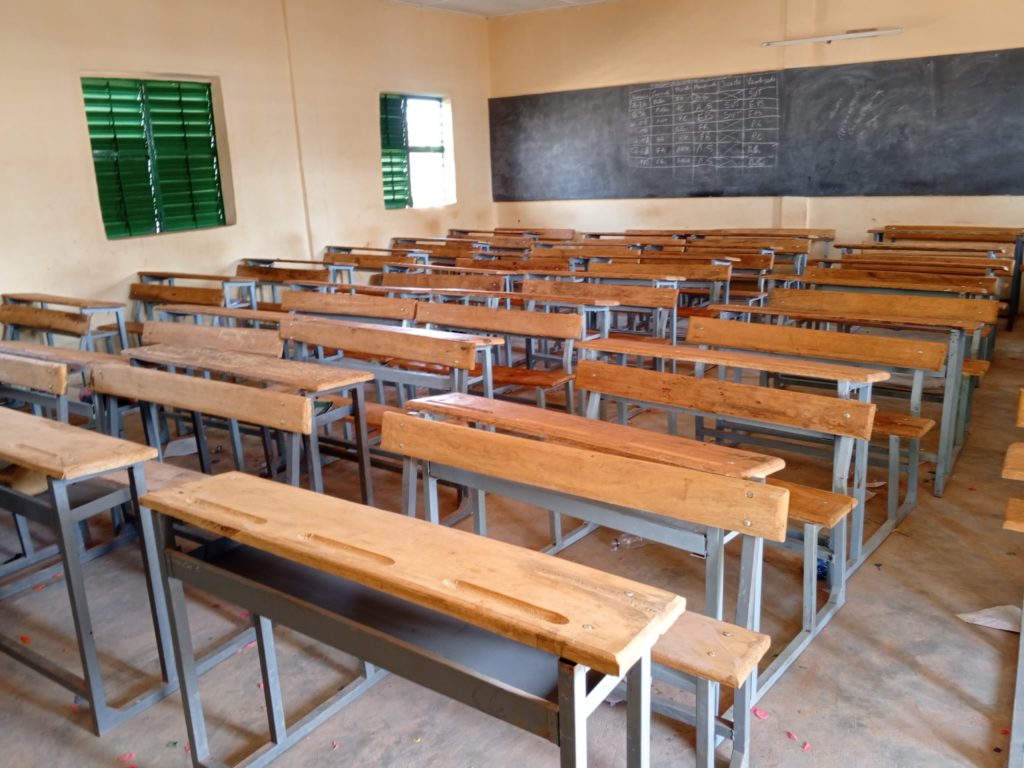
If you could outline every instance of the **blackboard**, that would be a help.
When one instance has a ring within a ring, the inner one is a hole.
[[[1000,51],[778,71],[490,99],[489,105],[493,200],[504,201],[711,196],[1024,195],[1024,48]]]

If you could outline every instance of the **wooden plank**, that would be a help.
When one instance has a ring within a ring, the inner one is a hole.
[[[684,611],[685,601],[676,594],[496,540],[231,471],[145,495],[142,502],[150,508],[203,529],[415,603],[611,675],[622,675]]]
[[[155,458],[156,450],[149,447],[7,408],[0,408],[0,459],[55,479],[72,480],[108,471],[125,468],[133,464]]]
[[[275,282],[280,283],[290,280],[312,279],[317,280],[328,280],[330,276],[328,269],[307,269],[257,266],[240,264],[236,268],[236,276],[256,279],[262,282]]]
[[[695,317],[690,320],[686,340],[687,344],[714,346],[794,356],[933,371],[941,371],[946,359],[946,345],[942,343],[876,335],[843,333],[761,323],[746,323],[738,321]]]
[[[542,439],[553,443],[597,450],[602,452],[732,477],[753,479],[762,478],[783,468],[786,463],[780,458],[632,427],[568,414],[523,404],[459,393],[451,393],[408,401],[406,409],[489,425],[510,432]]]
[[[769,296],[769,306],[794,309],[819,309],[857,313],[873,314],[883,317],[910,319],[918,317],[931,318],[947,318],[958,321],[973,321],[991,324],[996,323],[999,307],[998,302],[992,300],[949,297],[903,296],[896,300],[890,295],[861,292],[823,291],[777,288]]]
[[[740,418],[861,439],[870,438],[876,407],[872,404],[792,391],[664,373],[585,360],[579,363],[576,373],[577,388],[649,403],[679,407],[727,417]]]
[[[287,291],[282,298],[282,306],[285,311],[313,314],[327,314],[356,316],[398,320],[412,320],[415,315],[418,302],[412,299],[401,299],[343,293],[325,293],[309,291]]]
[[[703,525],[709,525],[781,542],[785,537],[788,491],[761,483],[585,449],[522,438],[402,414],[386,413],[383,420],[381,449],[399,454],[434,462],[514,482],[521,482],[566,494]]]
[[[0,383],[55,395],[66,395],[68,382],[67,364],[8,354],[0,352]]]
[[[88,351],[75,348],[52,346],[35,342],[17,340],[13,341],[0,341],[0,353],[64,364],[77,369],[96,363],[111,364],[128,364],[125,360],[117,355]]]
[[[808,267],[800,278],[803,283],[811,285],[830,285],[916,292],[945,292],[955,294],[967,293],[989,295],[994,294],[997,289],[997,279],[993,277],[981,277],[947,276],[921,273],[873,272],[867,270]]]
[[[390,287],[457,288],[490,291],[499,291],[503,289],[503,281],[501,277],[485,275],[446,275],[395,273],[386,273],[381,276],[381,285]]]
[[[1012,480],[1024,481],[1024,443],[1014,443],[1009,446],[1003,463],[1002,474],[1003,479]]]
[[[880,276],[899,272],[903,280],[907,274],[915,274],[953,276],[1008,276],[1013,265],[1004,265],[1002,259],[978,259],[948,260],[902,259],[878,260],[871,258],[853,258],[846,256],[841,259],[830,259],[823,263],[831,264],[830,269],[867,271],[873,276]]]
[[[657,643],[652,653],[652,661],[665,667],[737,688],[745,682],[771,645],[771,637],[739,626],[716,620],[693,611],[687,611]]]
[[[187,304],[168,304],[159,306],[159,311],[180,315],[200,315],[248,322],[279,323],[281,319],[287,316],[285,312],[265,310],[255,310],[243,308],[228,308],[219,306],[215,307],[185,303]]]
[[[236,419],[245,423],[309,435],[312,428],[312,404],[308,398],[271,389],[262,389],[192,376],[127,366],[98,365],[90,367],[90,385],[98,393],[173,407],[227,419]]]
[[[372,373],[330,365],[292,360],[284,360],[257,354],[229,350],[167,344],[126,349],[122,354],[132,359],[155,365],[203,370],[250,380],[254,382],[278,384],[306,394],[325,392],[373,380]]]
[[[566,282],[555,280],[523,280],[522,293],[527,298],[542,296],[574,298],[609,299],[616,301],[622,306],[656,308],[675,308],[678,303],[678,291],[673,288]]]
[[[1011,498],[1008,502],[1005,521],[1003,527],[1004,529],[1014,531],[1020,533],[1024,533],[1024,499]]]
[[[1016,422],[1016,427],[1024,427],[1024,388],[1021,388],[1019,392],[1017,411]]]
[[[142,337],[142,345],[164,344],[185,345],[258,354],[274,358],[281,357],[283,350],[283,342],[274,330],[200,325],[177,322],[158,322],[148,321],[143,324]]]
[[[183,303],[204,306],[223,306],[224,298],[222,289],[188,286],[135,283],[130,286],[129,296],[132,300],[155,303]]]
[[[378,325],[292,316],[282,321],[280,328],[281,338],[383,358],[393,357],[469,370],[475,366],[477,344],[468,336],[421,329],[398,328]]]
[[[144,279],[148,278],[158,280],[166,280],[170,279],[181,280],[190,280],[221,283],[238,279],[236,276],[219,274],[182,272],[174,271],[141,271],[137,273],[140,279]]]
[[[644,340],[614,337],[607,339],[598,339],[581,343],[576,348],[580,350],[590,350],[641,357],[646,357],[766,372],[809,378],[826,381],[847,381],[857,383],[874,383],[888,380],[891,376],[888,372],[861,367],[819,362],[797,358],[739,352],[704,350],[692,346],[659,344]],[[706,318],[693,318],[690,325],[698,321],[704,322]]]
[[[815,309],[792,308],[783,306],[752,306],[744,304],[709,305],[706,309],[709,313],[718,314],[752,315],[775,318],[782,317],[800,321],[901,329],[922,329],[933,331],[954,328],[971,332],[982,330],[986,324],[980,321],[962,318],[917,316],[903,317],[879,314],[875,312],[854,311],[845,309],[831,310],[824,307]]]
[[[79,337],[88,333],[90,320],[89,316],[75,312],[68,312],[17,304],[0,304],[0,324]]]
[[[1004,246],[964,243],[923,242],[918,244],[888,241],[862,241],[847,243],[835,243],[833,247],[838,250],[853,249],[861,251],[901,251],[925,253],[937,253],[969,254],[973,256],[993,251],[1006,254],[1009,250]]]
[[[904,239],[995,242],[1013,243],[1024,230],[1019,228],[963,226],[953,225],[888,225],[883,228],[883,238],[888,239]]]
[[[416,302],[416,322],[516,336],[562,339],[581,339],[584,329],[584,318],[581,314],[545,313],[516,310],[493,309],[449,303],[431,302]]]
[[[124,303],[119,302],[71,297],[44,293],[8,293],[0,296],[4,300],[20,302],[33,302],[45,304],[53,304],[84,309],[119,309],[125,307]]]

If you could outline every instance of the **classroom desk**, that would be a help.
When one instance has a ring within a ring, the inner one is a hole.
[[[542,550],[550,555],[561,551],[601,526],[631,534],[705,558],[705,616],[722,619],[725,593],[724,557],[726,544],[737,537],[743,539],[736,613],[737,623],[755,629],[759,622],[764,537],[784,541],[789,491],[764,483],[765,476],[783,467],[781,459],[717,446],[718,450],[704,451],[711,446],[684,438],[653,435],[647,431],[521,405],[470,396],[446,395],[411,400],[406,409],[424,414],[433,424],[428,428],[419,417],[386,415],[382,446],[403,456],[403,510],[411,517],[417,513],[417,464],[423,477],[425,520],[450,526],[466,516],[460,511],[442,521],[436,494],[439,480],[466,487],[476,534],[487,536],[485,494],[491,493],[550,511],[553,535],[563,513],[582,521],[578,528]],[[752,504],[782,505],[782,525],[775,529],[762,510],[750,512]],[[575,467],[572,477],[539,479],[546,472],[542,467]],[[539,439],[513,441],[489,430],[495,427]],[[595,488],[596,474],[607,478],[617,488]],[[643,445],[650,438],[655,456],[644,455]],[[680,475],[695,469],[699,472],[683,481]],[[675,500],[664,506],[662,493]],[[451,418],[460,426],[437,421]],[[635,474],[627,482],[622,479],[628,471]],[[483,428],[461,426],[467,422]]]
[[[12,638],[0,637],[0,650],[88,702],[88,710],[94,732],[100,735],[151,706],[176,689],[175,677],[169,667],[173,656],[155,562],[148,516],[141,516],[143,564],[151,598],[151,609],[163,680],[120,708],[108,704],[85,589],[83,563],[110,548],[106,545],[83,551],[79,523],[93,516],[130,502],[137,509],[138,496],[146,491],[143,465],[157,454],[152,448],[5,408],[0,408],[0,460],[44,475],[48,485],[46,496],[30,496],[0,485],[0,505],[23,519],[27,518],[52,530],[57,540],[56,549],[71,605],[81,676]],[[89,482],[127,471],[131,484],[112,488]],[[51,578],[52,569],[26,574],[24,587]],[[19,571],[32,569],[39,560],[29,557],[16,562]]]
[[[184,589],[186,583],[253,611],[271,742],[242,762],[264,766],[377,682],[389,671],[560,744],[563,766],[586,766],[586,718],[623,678],[627,681],[627,767],[648,767],[652,646],[683,612],[686,601],[671,593],[511,545],[388,512],[231,472],[144,496],[141,503],[158,514],[157,533],[164,590],[167,596],[193,763],[198,766],[223,765],[211,758],[193,656]],[[285,726],[272,624],[282,624],[361,659],[364,672],[297,723]],[[174,519],[232,539],[240,545],[203,561],[175,549],[167,534]]]
[[[167,271],[139,271],[138,275],[141,282],[170,285],[175,285],[177,280],[183,280],[220,283],[222,289],[225,308],[244,308],[257,309],[257,295],[256,291],[257,281],[253,278],[213,274]],[[232,291],[237,292],[233,296]]]
[[[156,344],[130,349],[121,353],[131,360],[161,367],[205,371],[266,384],[282,385],[314,400],[331,395],[348,396],[351,400],[355,425],[356,451],[360,472],[360,483],[363,502],[373,505],[373,492],[363,384],[373,380],[373,373],[334,366],[273,358],[264,355],[170,344]],[[314,417],[314,429],[307,442],[312,487],[321,493],[323,487],[317,427],[325,426],[345,416],[345,409],[336,409]],[[236,456],[242,456],[241,444],[235,444]],[[237,432],[232,432],[233,440],[238,440]]]
[[[314,266],[328,271],[329,281],[337,283],[354,283],[355,264],[342,262],[334,262],[307,260],[247,257],[241,260],[244,265],[262,267],[272,267],[276,263],[301,264]]]
[[[125,307],[124,303],[89,299],[85,299],[41,293],[10,293],[1,295],[4,303],[15,304],[37,304],[42,308],[50,308],[54,305],[77,308],[81,314],[90,316],[90,326],[87,334],[83,336],[81,346],[90,352],[94,350],[95,334],[91,326],[91,316],[97,314],[113,314],[116,322],[118,338],[123,349],[128,347],[128,338],[125,323]],[[5,328],[4,340],[12,340],[11,328]],[[53,333],[47,333],[47,343],[53,345]]]
[[[968,243],[959,243],[951,242],[945,245],[939,241],[910,243],[903,243],[892,241],[867,241],[854,243],[837,243],[832,246],[847,254],[855,250],[864,251],[871,251],[878,250],[934,252],[940,256],[943,252],[952,253],[962,253],[987,254],[991,257],[1003,255],[1008,251],[1004,248]]]
[[[933,492],[936,496],[941,496],[959,450],[957,444],[958,420],[965,424],[968,417],[966,410],[961,411],[960,404],[964,362],[968,352],[968,337],[974,338],[972,352],[976,352],[980,342],[980,335],[985,324],[975,319],[946,317],[940,318],[885,316],[859,312],[807,310],[781,307],[748,307],[744,305],[720,305],[711,307],[711,311],[725,317],[732,316],[757,315],[772,318],[781,323],[785,318],[822,324],[857,325],[944,333],[948,336],[940,428],[939,451],[934,455],[922,453],[923,457],[936,460],[936,473]],[[920,414],[920,393],[911,402],[912,413]]]

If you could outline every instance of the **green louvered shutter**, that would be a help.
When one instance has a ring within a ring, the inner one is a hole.
[[[210,84],[194,82],[145,81],[143,85],[148,112],[161,231],[174,231],[224,225],[225,220],[220,181]]]
[[[150,159],[141,92],[141,81],[135,80],[82,78],[86,112],[103,221],[108,237],[115,238],[154,233],[158,231],[155,195],[150,169]]]
[[[385,207],[389,209],[406,208],[412,206],[410,183],[408,137],[405,109],[405,97],[393,94],[380,94],[380,123],[383,187]]]
[[[116,238],[221,225],[225,223],[209,83],[83,78],[82,84],[102,215],[108,238]]]

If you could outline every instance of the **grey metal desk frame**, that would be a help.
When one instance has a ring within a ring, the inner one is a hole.
[[[649,649],[622,678],[603,674],[596,683],[588,684],[589,668],[560,658],[558,665],[558,702],[552,702],[515,688],[437,654],[338,613],[334,613],[274,587],[173,550],[169,517],[158,515],[155,527],[164,595],[168,606],[193,766],[199,768],[224,766],[211,758],[188,621],[184,587],[186,583],[252,610],[271,741],[239,763],[250,768],[264,767],[391,672],[455,700],[541,736],[560,746],[562,768],[584,768],[587,764],[587,718],[624,679],[627,686],[627,767],[646,768],[650,765],[651,662]],[[279,623],[361,659],[363,674],[295,723],[286,725],[272,624]]]

